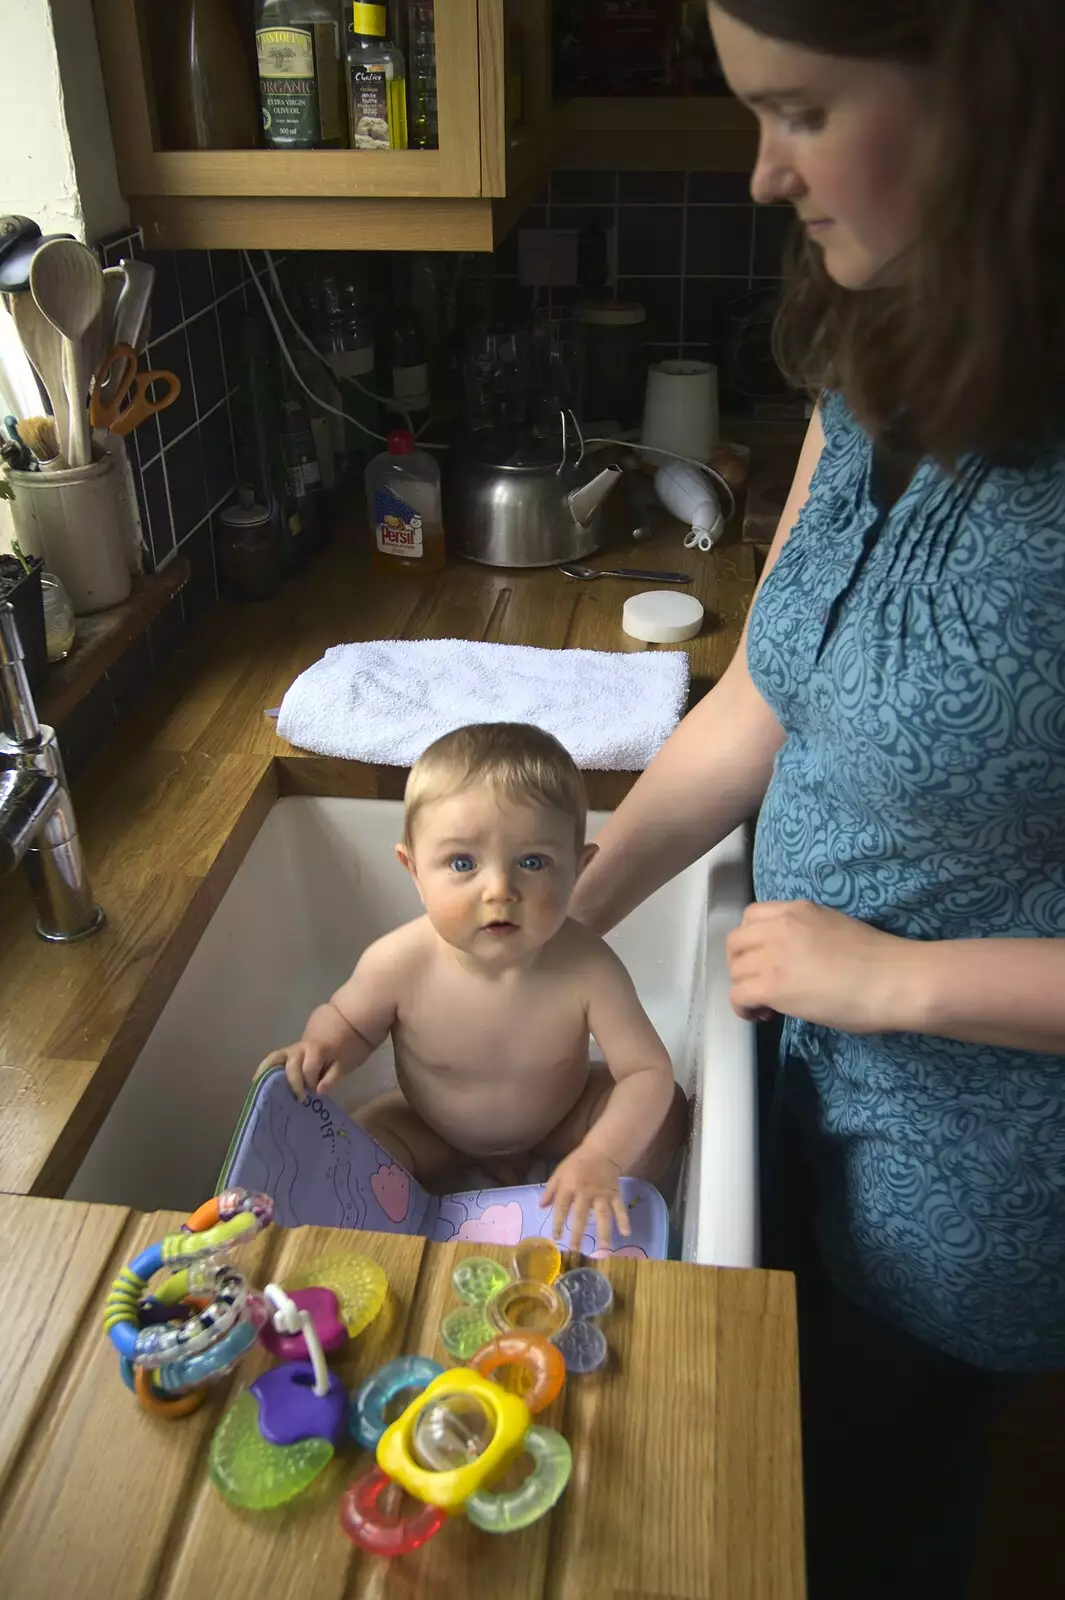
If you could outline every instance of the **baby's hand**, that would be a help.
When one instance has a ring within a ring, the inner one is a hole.
[[[311,1041],[302,1040],[294,1044],[271,1053],[260,1065],[255,1074],[257,1078],[272,1067],[283,1066],[290,1086],[294,1094],[301,1099],[306,1092],[325,1092],[337,1081],[343,1070],[339,1062],[320,1045]]]
[[[578,1248],[590,1215],[593,1211],[599,1248],[609,1248],[611,1240],[611,1220],[615,1222],[620,1233],[627,1236],[632,1232],[627,1210],[622,1200],[619,1186],[620,1170],[617,1165],[593,1149],[578,1146],[555,1170],[545,1187],[542,1205],[554,1207],[551,1228],[554,1239],[561,1239],[568,1216],[571,1220],[570,1237],[572,1247]]]

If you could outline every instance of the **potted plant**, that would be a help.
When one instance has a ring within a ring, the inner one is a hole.
[[[43,563],[38,557],[25,557],[17,542],[13,541],[12,554],[0,554],[0,603],[9,602],[13,608],[22,646],[26,671],[31,687],[37,687],[44,677],[48,663],[41,578]],[[5,475],[0,475],[0,499],[13,499],[13,491]]]

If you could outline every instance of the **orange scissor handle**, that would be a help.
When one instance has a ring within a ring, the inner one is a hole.
[[[120,345],[110,351],[96,376],[90,407],[91,426],[105,428],[123,437],[148,417],[167,408],[175,402],[181,393],[181,382],[177,375],[165,368],[138,372],[136,351],[129,345]],[[123,363],[122,373],[111,398],[105,403],[101,398],[102,387],[113,367],[119,362]],[[154,395],[149,392],[153,385],[166,387]]]

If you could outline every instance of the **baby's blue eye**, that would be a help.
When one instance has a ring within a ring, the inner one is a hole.
[[[536,854],[531,854],[521,858],[519,864],[522,869],[534,872],[542,871],[547,867],[548,861],[546,857]]]
[[[468,873],[474,870],[475,864],[473,858],[468,855],[459,855],[452,858],[449,864],[451,870],[457,873]]]

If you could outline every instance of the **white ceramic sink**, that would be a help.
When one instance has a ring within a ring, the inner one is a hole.
[[[272,809],[203,935],[69,1190],[70,1198],[143,1208],[193,1209],[213,1190],[255,1067],[269,1051],[298,1037],[308,1014],[347,977],[364,945],[421,910],[412,884],[391,853],[401,833],[402,808],[397,802],[299,797],[282,799]],[[670,1051],[677,1079],[695,1100],[692,1138],[675,1212],[684,1259],[721,1265],[754,1266],[757,1255],[756,1087],[753,1029],[737,1020],[729,1005],[724,941],[749,899],[745,839],[739,830],[629,917],[610,939],[632,974],[643,1003]],[[388,1043],[343,1088],[340,1101],[349,1112],[395,1079]],[[591,837],[606,818],[591,814]]]

